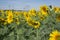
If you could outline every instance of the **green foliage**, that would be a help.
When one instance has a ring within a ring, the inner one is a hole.
[[[18,20],[21,22],[19,23],[21,24],[17,25],[14,23],[9,24],[5,25],[4,26],[0,20],[0,40],[48,40],[49,36],[50,33],[54,30],[59,30],[60,32],[60,22],[56,22],[56,18],[57,14],[52,10],[51,12],[50,10],[48,11],[49,15],[46,17],[45,18],[43,21],[40,21],[41,25],[40,26],[38,29],[32,28],[34,27],[29,26],[22,16],[24,15],[22,15],[18,17],[22,19]],[[39,21],[39,19],[38,15],[34,17],[32,17],[32,19],[37,20]],[[59,14],[59,13],[58,12],[58,14]]]

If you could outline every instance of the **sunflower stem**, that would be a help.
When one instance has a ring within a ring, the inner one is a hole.
[[[36,40],[38,40],[38,28],[37,31],[37,36]]]

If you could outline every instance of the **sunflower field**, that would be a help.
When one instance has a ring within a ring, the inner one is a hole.
[[[26,11],[22,11],[10,10],[0,10],[0,40],[60,40],[60,7],[53,6],[55,7],[49,6],[43,5],[42,7],[41,5],[38,11],[33,8],[30,10]]]

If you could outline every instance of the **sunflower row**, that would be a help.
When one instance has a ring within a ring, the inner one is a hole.
[[[39,11],[37,11],[34,8],[28,11],[27,13],[26,11],[12,11],[12,10],[7,10],[8,11],[0,10],[0,14],[1,16],[0,16],[0,21],[4,21],[4,24],[10,23],[9,24],[12,23],[14,20],[18,25],[20,22],[19,22],[20,20],[19,19],[23,19],[23,18],[26,18],[24,20],[26,20],[28,24],[34,25],[37,26],[37,25],[40,25],[40,19],[41,21],[44,20],[46,17],[50,16],[51,13],[49,13],[50,11],[54,11],[54,13],[56,13],[57,14],[57,13],[60,13],[60,8],[59,7],[53,7],[53,8],[48,7],[46,5],[40,7]],[[60,15],[58,14],[58,16],[56,18],[57,21],[60,21]],[[32,22],[33,20],[34,22]],[[36,22],[35,24],[34,22]],[[22,18],[22,17],[24,17]],[[31,22],[30,21],[31,21]],[[32,23],[31,22],[32,22]],[[33,23],[34,23],[34,24]]]
[[[9,24],[13,24],[16,25],[14,24],[21,25],[19,27],[22,25],[22,26],[26,24],[28,27],[31,26],[31,28],[38,29],[42,27],[43,25],[52,26],[50,25],[55,26],[52,24],[54,24],[58,25],[56,24],[60,23],[60,8],[59,7],[55,7],[49,6],[49,7],[45,5],[44,6],[40,6],[40,7],[38,11],[33,8],[33,9],[26,11],[21,11],[7,10],[0,10],[0,25],[4,25],[4,26]],[[53,31],[51,34],[50,32],[50,36],[49,40],[60,40],[60,32],[57,30]],[[49,24],[50,22],[51,24]],[[24,24],[22,24],[22,23],[23,23]],[[54,28],[55,28],[55,27],[54,26]]]

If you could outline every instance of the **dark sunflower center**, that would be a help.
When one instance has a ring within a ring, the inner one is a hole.
[[[57,19],[60,20],[60,16],[58,16]]]
[[[33,25],[38,25],[38,23],[33,23]]]
[[[27,13],[26,16],[27,17],[28,17]]]
[[[46,12],[47,12],[47,10],[44,6],[43,8],[43,11]]]
[[[55,12],[57,9],[58,8],[54,8]]]

